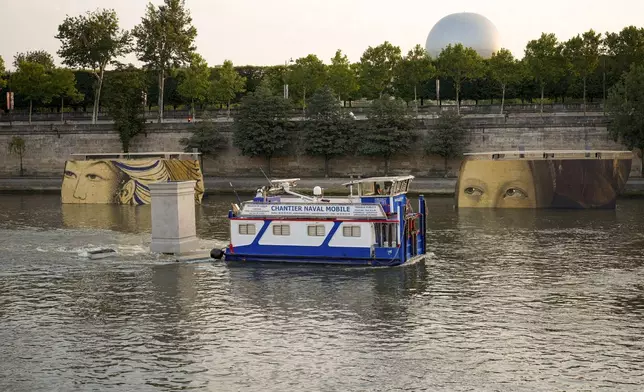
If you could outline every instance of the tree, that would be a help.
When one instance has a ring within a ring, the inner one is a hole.
[[[165,80],[170,69],[178,67],[190,61],[191,56],[195,49],[193,43],[197,33],[196,29],[191,25],[192,19],[189,12],[185,7],[185,0],[164,0],[164,4],[157,8],[150,2],[147,7],[146,15],[142,18],[142,22],[134,28],[132,33],[136,40],[135,49],[138,59],[144,63],[148,69],[158,72],[158,86],[159,90],[158,99],[158,122],[161,123],[163,119],[164,91]]]
[[[190,100],[193,121],[196,118],[195,101],[202,102],[207,98],[210,87],[210,74],[211,72],[206,61],[198,53],[192,53],[191,60],[189,67],[185,69],[183,79],[178,86],[178,93],[184,98]]]
[[[92,123],[96,123],[98,117],[105,70],[108,65],[115,64],[115,59],[131,51],[131,38],[128,32],[119,28],[119,20],[115,10],[102,9],[74,17],[67,16],[59,26],[56,38],[61,41],[61,48],[57,53],[63,60],[63,64],[76,68],[90,69],[95,80],[92,119]]]
[[[27,62],[36,63],[42,65],[46,71],[50,71],[55,67],[54,63],[53,58],[49,53],[43,50],[37,50],[33,51],[29,51],[24,53],[19,53],[14,56],[14,61],[13,63],[14,67],[18,68],[22,62]]]
[[[537,40],[531,40],[526,46],[524,59],[529,71],[540,87],[541,91],[540,112],[543,113],[544,93],[546,84],[554,82],[565,72],[565,63],[562,54],[562,49],[557,40],[556,36],[550,32],[550,34],[542,33],[541,37]]]
[[[425,150],[427,154],[441,156],[444,160],[445,177],[448,173],[448,160],[460,157],[467,147],[466,134],[466,130],[461,121],[462,117],[458,114],[451,112],[442,112],[438,118],[435,128],[429,134],[425,144]]]
[[[0,58],[0,89],[1,89],[6,86],[6,83],[3,77],[6,71],[5,68],[4,60],[1,55]]]
[[[338,97],[339,100],[345,101],[350,99],[354,93],[358,91],[359,87],[357,81],[357,77],[355,72],[352,68],[347,56],[342,54],[341,50],[338,49],[331,60],[331,64],[328,68],[328,85]]]
[[[306,97],[307,91],[313,93],[321,87],[323,86],[326,80],[326,68],[324,64],[316,55],[311,54],[305,57],[297,59],[293,68],[290,80],[294,90],[302,93],[302,107],[303,113],[305,113],[306,103]]]
[[[493,54],[489,61],[489,68],[492,79],[499,83],[502,89],[502,97],[500,113],[503,115],[506,91],[508,84],[518,83],[522,78],[521,65],[509,50],[503,48]]]
[[[482,76],[484,71],[482,59],[474,49],[465,47],[461,44],[457,44],[453,46],[451,44],[442,50],[437,59],[437,69],[440,76],[448,78],[453,81],[456,94],[457,113],[460,114],[460,100],[459,95],[462,84],[466,80],[471,80]]]
[[[246,78],[240,76],[234,67],[232,61],[228,60],[225,60],[222,66],[219,70],[219,78],[213,83],[214,95],[222,102],[226,102],[228,111],[227,114],[230,118],[230,106],[231,102],[237,95],[237,94],[245,91]]]
[[[12,88],[25,99],[29,101],[29,123],[31,124],[32,120],[33,100],[47,101],[51,99],[50,84],[50,76],[44,66],[36,62],[20,61],[17,70],[12,77]]]
[[[637,148],[640,150],[640,158],[644,166],[644,65],[640,64],[633,64],[630,71],[622,77],[618,83],[610,90],[608,100],[606,104],[609,115],[611,119],[608,126],[609,133],[615,141],[619,141],[625,145],[630,149]]]
[[[644,63],[644,28],[640,28],[633,26],[627,26],[618,33],[613,33],[607,32],[605,35],[604,44],[608,61],[609,78],[612,79],[612,83],[617,83],[624,73],[629,72],[631,64],[636,63]]]
[[[146,87],[145,78],[143,72],[130,65],[128,68],[121,68],[108,74],[106,78],[104,103],[114,122],[114,126],[119,135],[122,144],[123,152],[129,152],[130,143],[133,137],[144,131],[145,121],[143,116],[144,108],[144,94]]]
[[[436,71],[425,49],[417,44],[402,60],[396,69],[396,80],[399,90],[402,94],[398,93],[401,97],[406,96],[405,92],[413,90],[413,98],[415,107],[416,115],[418,115],[418,87],[423,83],[430,79],[435,75]]]
[[[17,136],[13,136],[8,146],[10,154],[15,154],[19,156],[20,164],[20,176],[24,176],[23,163],[23,156],[25,152],[26,148],[26,144],[24,138]]]
[[[65,98],[69,98],[73,101],[81,101],[84,97],[76,88],[76,80],[73,71],[67,68],[54,68],[50,74],[50,78],[49,91],[52,97],[60,98],[61,102],[60,113],[61,111],[61,123],[64,123],[64,102]]]
[[[407,151],[412,145],[416,138],[416,134],[413,130],[414,125],[410,118],[407,116],[404,104],[401,100],[392,98],[386,94],[380,98],[373,101],[368,114],[368,130],[364,135],[360,135],[360,143],[358,147],[358,152],[363,155],[374,156],[383,158],[385,162],[385,175],[388,175],[391,157],[398,153]]]
[[[271,171],[271,159],[275,156],[284,152],[289,144],[289,137],[287,128],[290,107],[289,102],[282,97],[274,95],[266,85],[260,85],[255,93],[249,94],[243,98],[237,114],[234,119],[235,123],[233,137],[233,143],[240,151],[242,155],[250,157],[262,157],[267,160],[269,176]]]
[[[350,127],[350,121],[341,108],[332,90],[328,87],[324,87],[316,92],[310,100],[307,109],[307,120],[304,124],[304,143],[306,153],[313,156],[322,156],[325,160],[324,164],[325,176],[329,177],[329,162],[331,158],[342,155],[350,149],[349,145],[350,137],[349,133]]]
[[[592,29],[582,35],[578,35],[572,38],[564,44],[563,54],[571,66],[573,73],[583,81],[583,96],[584,116],[586,113],[586,103],[587,81],[589,77],[593,74],[599,64],[600,50],[600,45],[602,44],[601,35],[595,33]]]
[[[204,172],[204,157],[215,157],[219,153],[228,148],[228,142],[218,130],[216,125],[211,118],[205,115],[203,120],[194,125],[195,128],[192,134],[189,138],[182,138],[180,141],[186,152],[192,152],[195,148],[201,153],[200,157],[202,172]]]
[[[384,94],[391,91],[395,73],[395,68],[402,59],[400,48],[391,44],[387,40],[382,44],[375,47],[369,47],[363,54],[360,60],[359,71],[359,82],[364,96],[371,99],[380,97]]]

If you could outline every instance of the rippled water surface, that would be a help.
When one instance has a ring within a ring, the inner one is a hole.
[[[644,389],[644,201],[621,200],[616,211],[453,211],[451,199],[429,199],[431,259],[425,263],[389,269],[292,266],[227,266],[219,262],[180,263],[148,254],[150,207],[94,206],[61,206],[57,196],[0,196],[0,391],[155,391],[159,390],[252,391],[362,391],[421,390],[442,391],[546,391],[609,390],[639,391]],[[203,250],[227,244],[226,212],[231,199],[211,197],[198,210],[198,232]],[[87,249],[106,246],[119,250],[118,259],[87,260]]]

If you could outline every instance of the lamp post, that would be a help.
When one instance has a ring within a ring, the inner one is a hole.
[[[288,67],[288,62],[293,63],[293,59],[291,57],[289,60],[285,60],[284,80],[283,92],[284,98],[284,99],[288,99],[289,92],[288,91],[287,75]]]

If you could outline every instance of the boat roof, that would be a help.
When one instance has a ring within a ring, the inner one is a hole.
[[[514,150],[510,151],[497,151],[470,153],[463,154],[467,159],[476,160],[509,160],[524,159],[528,160],[553,159],[632,159],[634,154],[630,151],[594,150]]]
[[[413,179],[416,177],[412,175],[407,175],[405,176],[391,176],[371,177],[353,180],[342,185],[347,186],[360,183],[383,182],[387,181],[396,182]]]

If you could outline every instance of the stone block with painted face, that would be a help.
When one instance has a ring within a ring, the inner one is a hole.
[[[502,152],[467,154],[461,166],[456,188],[456,203],[459,208],[559,208],[582,209],[607,209],[615,208],[617,197],[624,187],[628,179],[632,163],[632,152],[625,151],[531,151],[529,152]]]

